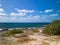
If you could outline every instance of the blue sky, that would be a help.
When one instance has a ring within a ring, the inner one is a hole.
[[[60,0],[0,0],[0,22],[51,22],[53,20],[60,20]]]

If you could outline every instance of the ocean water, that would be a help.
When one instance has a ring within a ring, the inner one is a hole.
[[[28,27],[44,27],[50,23],[0,23],[0,28],[17,28]]]

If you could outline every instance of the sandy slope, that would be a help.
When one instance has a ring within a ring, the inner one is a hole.
[[[2,38],[0,35],[0,45],[60,45],[60,37],[59,39],[55,39],[56,36],[45,36],[41,34],[42,30],[41,32],[41,29],[39,29],[40,33],[26,34],[27,35],[23,34],[24,35],[18,34],[14,36],[6,37]],[[6,39],[6,43],[5,41]],[[3,39],[3,40],[2,41],[2,39]],[[1,44],[1,42],[2,42],[2,43]]]
[[[52,37],[48,37],[41,35],[37,34],[39,33],[35,33],[32,35],[28,35],[29,39],[34,39],[36,40],[26,41],[28,42],[19,43],[17,42],[16,45],[44,45],[44,44],[41,43],[45,42],[45,45],[46,45],[48,45],[46,43],[50,44],[51,45],[57,45],[55,44],[60,45],[60,41],[56,42],[57,41],[52,41]],[[15,38],[12,37],[8,38],[8,39],[16,42],[17,41],[20,39],[21,41],[21,38]]]

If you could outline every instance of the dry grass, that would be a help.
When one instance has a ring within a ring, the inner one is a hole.
[[[41,45],[51,45],[48,43],[43,41]]]
[[[37,40],[32,38],[31,40],[28,36],[29,35],[20,35],[22,36],[18,36],[14,38],[18,38],[17,42],[25,43],[30,41],[34,41]]]

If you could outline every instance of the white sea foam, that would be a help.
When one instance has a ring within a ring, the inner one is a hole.
[[[0,31],[2,30],[4,29],[0,29]]]

